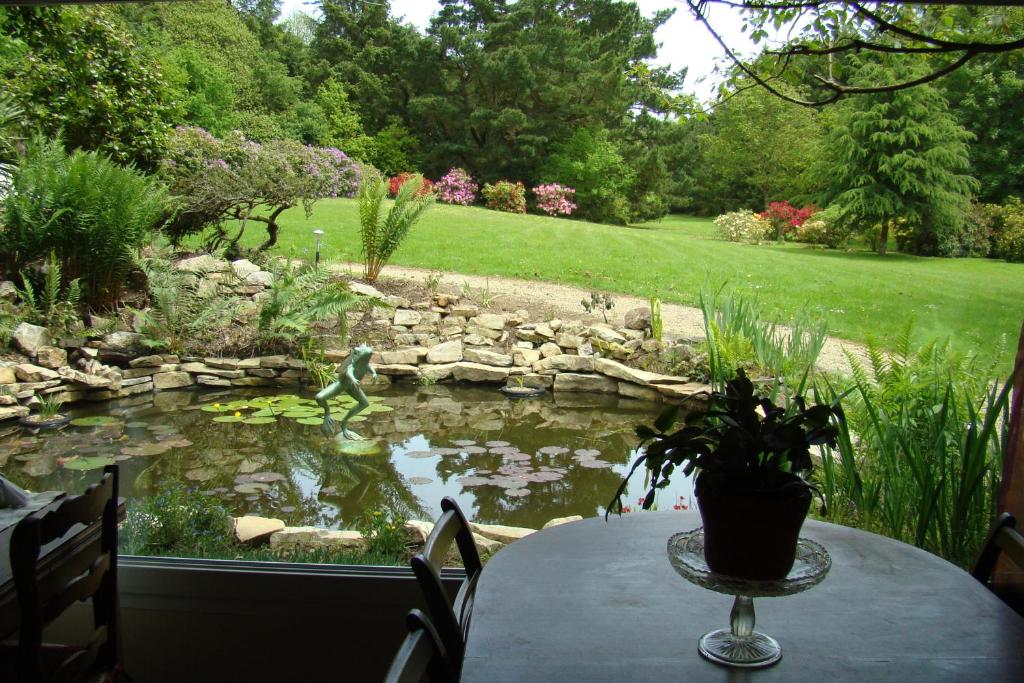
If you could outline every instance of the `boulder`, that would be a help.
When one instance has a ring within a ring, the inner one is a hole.
[[[14,300],[17,296],[17,289],[13,281],[3,280],[5,281],[0,281],[0,299],[9,300]]]
[[[12,339],[16,347],[25,354],[31,356],[35,356],[39,348],[52,345],[52,339],[48,330],[44,327],[38,326],[23,322],[16,327],[12,335]]]
[[[463,360],[464,354],[463,345],[461,341],[449,341],[437,345],[433,347],[427,352],[426,359],[428,363],[435,364],[444,364],[458,362]]]
[[[604,342],[611,344],[622,344],[627,341],[625,337],[610,327],[602,325],[595,325],[588,328],[588,332],[591,337],[599,339]]]
[[[508,378],[509,372],[507,368],[501,368],[477,363],[467,362],[459,362],[454,364],[453,373],[454,378],[459,381],[476,382],[504,382]]]
[[[479,551],[486,554],[492,554],[496,552],[504,546],[504,543],[488,538],[479,534],[474,533],[473,537]]]
[[[553,356],[547,357],[534,364],[533,368],[534,372],[545,374],[553,374],[556,372],[592,372],[594,368],[594,359],[589,356],[580,356],[574,355],[561,354]]]
[[[631,309],[625,313],[624,320],[624,325],[627,329],[634,330],[646,330],[651,328],[651,310],[647,307],[637,307]]]
[[[175,267],[179,270],[194,273],[198,273],[227,272],[231,267],[228,261],[214,257],[208,254],[203,254],[198,256],[184,259],[176,263]]]
[[[614,394],[618,392],[618,382],[610,378],[601,375],[564,372],[555,376],[553,387],[555,392],[572,392],[605,393]]]
[[[280,519],[255,516],[234,517],[234,532],[236,540],[241,543],[248,543],[254,545],[261,545],[269,542],[271,535],[285,528],[285,523]]]
[[[495,331],[502,331],[505,327],[505,319],[503,315],[493,314],[480,314],[469,319],[469,324]]]
[[[63,349],[51,346],[42,346],[37,349],[36,358],[36,364],[44,368],[55,369],[67,365],[68,359],[68,353]]]
[[[534,529],[501,525],[481,524],[470,522],[469,525],[472,531],[479,535],[504,544],[507,544],[520,539],[535,532]]]
[[[271,272],[259,270],[248,275],[243,280],[246,285],[265,287],[271,287],[274,282],[274,276]]]
[[[555,344],[561,348],[578,349],[584,342],[583,338],[574,334],[561,332],[556,334],[555,339]]]
[[[541,345],[539,349],[540,353],[543,358],[548,358],[562,354],[562,350],[557,343],[547,342]]]
[[[246,259],[242,259],[231,262],[231,268],[237,278],[244,280],[247,276],[261,270],[259,266]]]
[[[452,378],[456,363],[446,363],[444,364],[429,364],[419,366],[419,373],[420,377],[430,381],[437,382],[443,381]]]
[[[410,520],[404,523],[403,528],[407,536],[411,542],[421,545],[425,544],[434,527],[434,523],[430,521]]]
[[[516,366],[531,367],[535,363],[540,360],[541,354],[540,350],[519,348],[514,351],[513,357],[513,361]]]
[[[20,382],[33,383],[45,382],[59,379],[60,375],[54,370],[27,363],[14,366],[15,373],[17,378]]]
[[[194,383],[192,377],[188,372],[180,371],[174,372],[166,372],[157,374],[153,376],[154,388],[158,391],[163,390],[180,388],[190,386]]]
[[[582,516],[578,515],[569,516],[560,518],[556,518],[549,521],[543,526],[543,529],[547,529],[564,524],[583,520]]]
[[[139,347],[143,338],[141,334],[132,332],[119,331],[111,333],[103,337],[103,343],[109,348],[116,351],[130,351]]]
[[[350,281],[348,285],[350,291],[363,296],[372,297],[380,299],[384,299],[384,294],[371,285],[355,281]]]
[[[398,309],[394,311],[394,315],[391,322],[395,325],[404,326],[411,326],[419,324],[421,322],[422,316],[420,312],[407,309]]]
[[[270,545],[272,549],[290,550],[301,549],[319,549],[323,548],[339,550],[349,550],[360,549],[365,546],[365,542],[360,532],[352,530],[331,530],[308,527],[286,527],[270,535]]]
[[[513,364],[513,358],[508,355],[483,349],[469,348],[465,350],[464,358],[466,361],[498,367],[511,367]]]

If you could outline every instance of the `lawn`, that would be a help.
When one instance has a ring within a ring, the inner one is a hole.
[[[757,293],[766,312],[779,322],[789,321],[804,308],[826,317],[832,335],[862,342],[871,336],[885,344],[911,319],[915,320],[918,339],[950,338],[956,347],[991,357],[1001,348],[1000,363],[1008,373],[1024,313],[1024,265],[983,259],[924,258],[892,253],[883,257],[861,249],[847,251],[825,250],[798,244],[742,245],[717,239],[710,219],[676,216],[640,226],[621,227],[439,204],[431,208],[397,251],[391,263],[446,271],[552,281],[615,293],[660,297],[664,301],[695,305],[701,288],[707,284]],[[355,200],[321,200],[308,220],[300,208],[283,214],[279,252],[309,257],[314,244],[313,228],[325,229],[323,259],[359,261],[358,219]],[[265,235],[255,223],[246,234],[246,244],[256,245]]]

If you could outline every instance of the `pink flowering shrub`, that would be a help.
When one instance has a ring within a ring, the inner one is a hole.
[[[790,237],[800,226],[818,210],[816,206],[810,205],[800,208],[795,207],[787,201],[769,203],[768,208],[758,216],[764,219],[770,221],[772,225],[774,239],[782,239]]]
[[[470,205],[474,203],[479,186],[465,170],[460,168],[453,168],[444,176],[433,185],[438,200],[451,204]]]
[[[532,189],[537,201],[537,208],[551,216],[564,215],[570,215],[576,210],[577,206],[573,201],[576,189],[555,183],[540,184]]]
[[[526,191],[522,182],[512,182],[505,179],[492,184],[485,184],[482,193],[486,201],[487,208],[500,211],[515,213],[526,213]]]

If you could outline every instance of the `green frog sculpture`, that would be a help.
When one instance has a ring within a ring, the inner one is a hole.
[[[368,371],[374,380],[378,376],[370,361],[372,348],[364,344],[354,348],[349,356],[338,368],[338,380],[327,386],[316,395],[315,400],[324,410],[324,420],[321,428],[325,436],[333,436],[337,422],[331,417],[329,401],[343,391],[357,401],[356,405],[352,407],[340,421],[341,436],[349,440],[363,440],[361,436],[347,428],[348,422],[359,413],[366,409],[370,404],[361,386],[361,381]]]

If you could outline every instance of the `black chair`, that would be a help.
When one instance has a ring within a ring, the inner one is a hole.
[[[383,683],[420,683],[424,681],[431,683],[456,683],[457,677],[450,667],[450,663],[443,646],[433,625],[423,612],[413,608],[405,618],[409,632],[395,656]]]
[[[464,515],[454,499],[446,497],[440,502],[443,513],[436,523],[427,540],[422,552],[412,557],[411,564],[424,597],[430,617],[435,627],[450,663],[457,676],[462,664],[476,586],[482,569],[482,565],[472,532]],[[457,546],[467,575],[459,588],[454,601],[450,599],[439,574],[454,540]]]
[[[8,649],[13,650],[15,679],[21,683],[41,683],[46,681],[116,680],[120,673],[120,642],[117,585],[118,466],[107,466],[100,482],[89,487],[84,494],[67,498],[54,509],[37,511],[19,522],[12,533],[10,545],[11,566],[19,605],[20,621],[17,644]],[[89,641],[80,647],[43,644],[43,629],[74,603],[92,598],[94,629]],[[63,537],[77,525],[91,525],[100,524],[100,542],[81,542],[69,548],[57,566],[47,568],[46,576],[39,578],[40,551],[45,545]]]
[[[1024,569],[1024,536],[1016,528],[1016,519],[1012,514],[1004,512],[998,518],[971,572],[974,577],[985,585],[989,585],[997,562],[1003,552],[1018,566]]]

